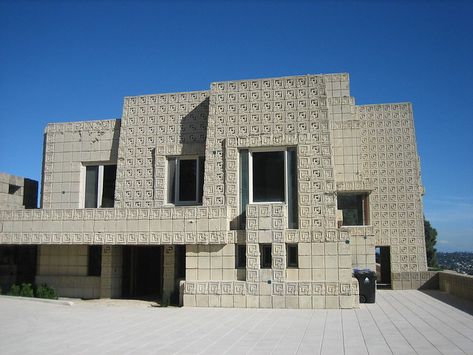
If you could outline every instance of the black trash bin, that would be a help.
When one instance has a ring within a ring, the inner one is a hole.
[[[376,273],[368,269],[363,270],[359,270],[355,269],[354,272],[354,277],[358,279],[359,285],[359,299],[360,303],[375,303],[376,281]]]

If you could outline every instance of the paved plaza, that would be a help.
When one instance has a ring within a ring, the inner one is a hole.
[[[74,301],[72,306],[56,303],[45,303],[4,297],[0,297],[0,354],[7,354],[164,354],[381,354],[473,354],[473,305],[437,291],[396,291],[382,290],[377,292],[377,304],[361,305],[360,309],[338,310],[299,310],[198,308],[153,307],[148,302],[117,300]]]

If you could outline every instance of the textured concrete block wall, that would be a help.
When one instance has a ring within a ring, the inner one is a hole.
[[[0,242],[10,244],[154,244],[163,245],[186,244],[187,277],[184,299],[185,305],[239,307],[286,307],[290,308],[349,307],[355,303],[357,289],[351,278],[351,267],[374,268],[374,245],[390,245],[393,275],[422,272],[426,267],[423,233],[420,171],[410,104],[357,106],[350,95],[348,74],[343,73],[222,82],[212,83],[210,91],[125,97],[122,120],[96,121],[49,125],[46,129],[43,180],[43,210],[37,212],[1,211]],[[239,151],[266,148],[282,150],[295,147],[297,154],[298,229],[288,229],[286,204],[248,204],[246,230],[240,230],[239,159]],[[175,207],[167,202],[168,187],[167,162],[172,156],[205,156],[205,177],[202,207]],[[117,174],[114,209],[80,209],[82,168],[85,163],[96,164],[117,162]],[[337,210],[337,192],[370,192],[370,226],[338,229]],[[112,247],[111,254],[104,256],[108,276],[101,281],[102,294],[112,295],[120,276],[112,271],[118,264],[120,250]],[[259,247],[260,243],[272,243],[273,268],[262,270],[259,266]],[[235,269],[235,242],[247,245],[247,271]],[[298,244],[299,268],[287,268],[285,250],[286,243]]]
[[[218,281],[225,280],[236,280],[235,257],[235,244],[227,244],[225,245],[186,245],[186,280],[195,281],[203,281],[214,280]]]
[[[406,103],[394,104],[359,106],[357,111],[361,127],[361,139],[362,159],[361,170],[369,179],[373,189],[370,195],[370,216],[375,236],[375,246],[391,246],[391,269],[393,273],[423,271],[427,270],[423,221],[423,209],[422,202],[423,188],[420,178],[420,165],[417,151],[411,104]]]
[[[88,245],[41,245],[38,250],[38,254],[36,284],[40,284],[45,283],[55,289],[60,296],[69,297],[96,298],[100,298],[100,277],[87,276],[88,250]]]
[[[168,157],[185,155],[198,156],[204,156],[207,129],[208,109],[208,92],[204,91],[190,92],[132,97],[126,97],[124,103],[122,125],[118,155],[117,178],[115,198],[117,207],[138,208],[160,207],[167,203],[167,183],[166,174]]]
[[[0,173],[0,209],[23,209],[23,189],[24,179],[20,177],[15,176],[3,173]],[[18,186],[19,187],[14,193],[10,193],[10,185]]]
[[[353,101],[333,102],[334,108],[328,109],[327,94],[338,97],[348,95],[347,75],[320,76],[310,75],[295,77],[213,83],[211,87],[209,117],[207,135],[204,195],[203,201],[204,205],[228,204],[233,227],[238,225],[239,208],[238,165],[239,150],[266,147],[278,148],[297,147],[299,230],[287,234],[287,213],[284,205],[248,205],[246,225],[247,263],[246,284],[233,284],[233,290],[238,289],[238,296],[246,295],[246,307],[304,308],[353,306],[350,248],[337,229],[334,165],[329,114],[354,113]],[[207,304],[210,285],[198,284],[186,284],[184,302],[197,305]],[[273,267],[269,270],[261,270],[259,266],[259,243],[267,239],[273,245]],[[286,269],[285,241],[289,239],[298,244],[300,263],[298,270]],[[230,297],[237,296],[233,294],[222,294],[221,302],[230,305]],[[225,286],[226,293],[230,292],[231,286]],[[288,278],[296,283],[288,283]],[[240,296],[239,306],[243,304]]]
[[[117,160],[118,146],[120,131],[120,120],[102,120],[100,121],[93,121],[49,124],[45,131],[45,149],[43,159],[42,208],[48,209],[55,208],[79,208],[81,196],[81,169],[84,164],[100,165],[104,163],[109,164],[115,164]]]

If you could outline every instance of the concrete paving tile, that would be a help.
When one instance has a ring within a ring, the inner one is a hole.
[[[71,307],[0,299],[0,348],[2,354],[125,354],[196,354],[271,354],[383,354],[387,353],[402,354],[473,354],[473,316],[419,291],[379,291],[376,304],[365,304],[355,310],[288,310],[173,308],[150,308],[114,300],[119,305],[107,306],[106,302],[98,303],[79,302]]]

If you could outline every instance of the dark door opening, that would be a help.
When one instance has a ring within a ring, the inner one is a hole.
[[[378,288],[391,288],[391,274],[390,251],[390,246],[376,246],[375,251],[376,264],[377,282]]]
[[[122,298],[153,299],[160,299],[162,295],[163,275],[163,248],[160,246],[145,247],[141,246],[125,246],[123,249]]]
[[[14,245],[12,246],[0,246],[0,287],[3,293],[8,292],[13,284],[19,285],[23,283],[29,283],[34,284],[35,282],[37,259],[37,245],[30,245],[22,246]]]

